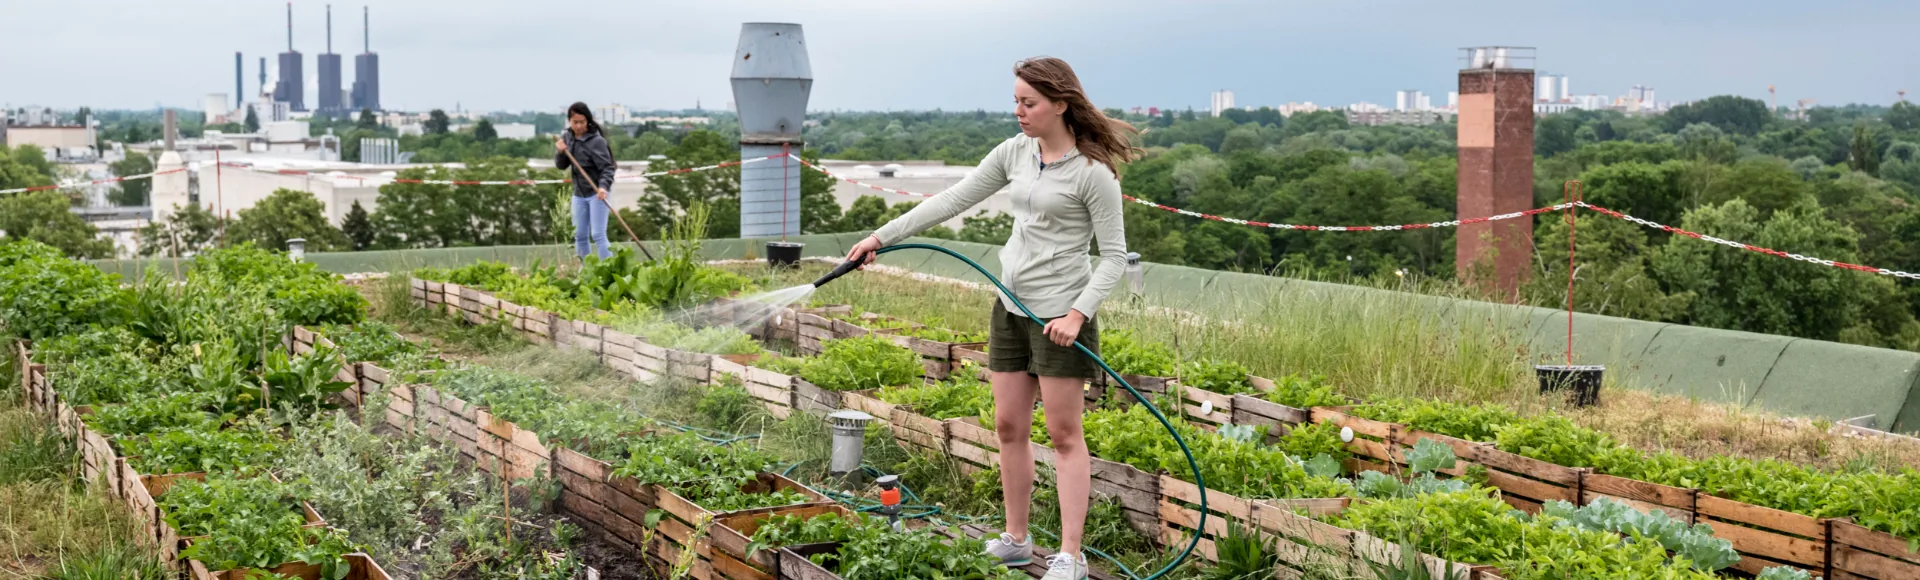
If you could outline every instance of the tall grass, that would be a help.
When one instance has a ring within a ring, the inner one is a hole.
[[[1229,294],[1226,302],[1207,305],[1209,311],[1237,313],[1231,318],[1207,317],[1153,303],[1137,303],[1117,298],[1108,300],[1097,317],[1102,329],[1133,329],[1140,337],[1170,345],[1186,360],[1216,358],[1242,363],[1258,376],[1321,376],[1353,397],[1410,396],[1465,401],[1498,401],[1522,407],[1540,404],[1527,390],[1532,381],[1526,346],[1513,332],[1516,322],[1495,309],[1480,319],[1459,311],[1440,315],[1412,315],[1432,311],[1433,297],[1383,290],[1353,291],[1314,284],[1280,284]],[[870,272],[851,275],[817,290],[812,304],[844,304],[968,332],[987,331],[994,291]],[[767,285],[805,283],[825,267],[812,265],[772,273],[763,268],[741,268],[768,280]]]
[[[112,579],[157,580],[168,576],[155,556],[141,540],[140,528],[131,512],[110,497],[104,483],[84,488],[79,482],[76,450],[38,414],[19,405],[17,380],[8,383],[6,395],[0,397],[0,578]]]

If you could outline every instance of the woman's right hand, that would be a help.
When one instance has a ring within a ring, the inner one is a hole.
[[[558,152],[567,152],[567,147],[563,140],[560,136],[556,136],[555,139],[554,144]]]
[[[850,250],[845,259],[848,261],[861,260],[862,265],[869,264],[874,260],[877,255],[875,252],[884,246],[876,236],[869,236],[858,243]]]

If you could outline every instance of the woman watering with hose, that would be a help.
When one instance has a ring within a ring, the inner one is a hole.
[[[555,167],[564,171],[579,165],[570,175],[573,183],[572,218],[575,229],[576,257],[583,258],[591,252],[604,259],[611,256],[607,235],[607,221],[611,208],[608,200],[608,190],[613,184],[616,168],[609,144],[585,103],[577,102],[568,107],[569,129],[555,139]]]
[[[1002,463],[1000,467],[1006,502],[1006,532],[987,543],[987,552],[1009,567],[1030,563],[1033,551],[1028,522],[1034,475],[1029,439],[1036,394],[1045,406],[1048,433],[1055,451],[1062,524],[1060,552],[1048,561],[1047,580],[1080,580],[1088,576],[1081,541],[1090,495],[1089,454],[1082,435],[1083,383],[1097,373],[1095,363],[1072,346],[1076,340],[1098,353],[1097,308],[1123,275],[1126,250],[1117,166],[1134,158],[1133,126],[1107,117],[1089,102],[1074,71],[1061,59],[1045,57],[1022,61],[1015,66],[1015,105],[1022,132],[997,146],[963,181],[884,226],[850,250],[848,261],[870,262],[878,250],[957,216],[1005,187],[1012,199],[1013,232],[1000,256],[1006,285],[1045,325],[1035,324],[1009,305],[1004,295],[993,304],[989,347],[991,380]],[[1089,267],[1089,245],[1097,239],[1101,257],[1098,267]]]

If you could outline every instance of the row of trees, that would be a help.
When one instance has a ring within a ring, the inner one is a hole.
[[[1804,120],[1788,118],[1751,99],[1715,97],[1655,117],[1584,111],[1541,117],[1536,128],[1536,192],[1540,205],[1559,201],[1564,181],[1581,180],[1587,201],[1663,223],[1785,251],[1920,272],[1920,109],[1907,105],[1814,109]],[[1129,195],[1198,211],[1278,223],[1341,225],[1417,223],[1451,219],[1456,213],[1454,127],[1352,127],[1337,112],[1282,116],[1264,111],[1234,111],[1217,118],[1183,113],[1122,117],[1145,128],[1149,156],[1124,168],[1123,188]],[[1582,211],[1576,307],[1589,312],[1920,350],[1920,291],[1891,279],[1740,252]],[[1128,245],[1153,262],[1336,279],[1426,279],[1450,283],[1455,268],[1453,230],[1341,233],[1265,229],[1201,220],[1128,204]],[[383,188],[378,211],[354,210],[338,238],[290,228],[259,228],[357,248],[401,248],[557,242],[571,238],[565,187],[393,185]],[[1017,128],[1005,113],[824,114],[806,132],[812,155],[880,160],[932,158],[970,164]],[[738,234],[737,169],[656,178],[638,205],[620,212],[642,238],[656,237],[671,217],[698,203],[715,208],[712,236]],[[488,138],[479,126],[416,137],[428,149],[459,153],[469,168],[413,168],[404,177],[427,179],[554,179],[557,172],[527,170],[523,159],[551,155],[545,139],[525,146]],[[832,201],[830,179],[805,171],[801,227],[810,232],[869,230],[912,206],[870,198],[843,209]],[[734,135],[723,132],[646,131],[635,137],[614,136],[616,154],[641,138],[666,157],[654,169],[699,166],[738,158]],[[1558,306],[1564,298],[1566,227],[1558,215],[1536,219],[1537,266],[1523,297],[1541,305]],[[960,231],[934,234],[988,241],[1004,240],[1011,221],[977,215]],[[470,156],[503,150],[512,156],[489,160]]]

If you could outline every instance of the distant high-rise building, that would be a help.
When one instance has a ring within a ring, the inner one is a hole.
[[[1212,93],[1210,108],[1211,116],[1217,117],[1223,114],[1223,112],[1235,106],[1234,93],[1229,90],[1220,90]]]
[[[1403,90],[1396,92],[1395,110],[1415,110],[1428,108],[1423,103],[1424,96],[1420,90]]]
[[[1537,90],[1538,94],[1536,98],[1537,102],[1553,102],[1558,94],[1556,88],[1556,82],[1558,77],[1549,73],[1541,73],[1536,80]]]
[[[342,99],[342,80],[341,57],[333,52],[331,44],[331,6],[328,4],[326,12],[326,52],[317,56],[318,88],[317,100],[318,112],[325,117],[338,118],[347,115],[346,104]]]
[[[379,56],[370,50],[370,17],[363,6],[363,53],[355,57],[355,80],[351,92],[351,108],[357,110],[381,111],[379,83]]]
[[[1430,96],[1421,94],[1417,98],[1417,109],[1423,111],[1432,110]]]
[[[1569,77],[1565,75],[1561,75],[1558,79],[1557,86],[1559,93],[1559,100],[1565,102],[1570,101],[1570,96]]]
[[[599,107],[595,114],[596,122],[604,126],[611,126],[624,125],[631,122],[631,112],[626,106],[616,103]]]
[[[288,103],[290,110],[297,112],[307,112],[304,100],[303,55],[293,48],[291,3],[288,3],[288,51],[279,55],[277,74],[278,81],[273,92],[275,101]]]
[[[1454,109],[1458,107],[1459,101],[1459,93],[1456,91],[1449,91],[1447,95],[1447,107],[1450,109]]]

